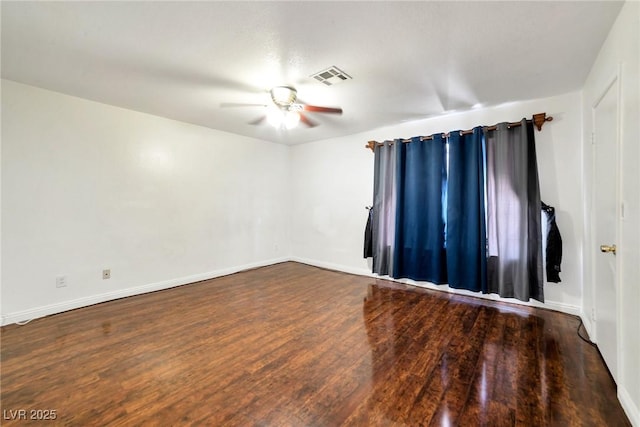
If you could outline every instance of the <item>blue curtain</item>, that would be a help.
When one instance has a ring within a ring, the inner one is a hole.
[[[373,271],[378,274],[448,285],[457,288],[515,298],[527,301],[531,298],[544,302],[542,275],[540,200],[533,129],[532,124],[523,119],[520,126],[514,128],[503,122],[490,131],[477,126],[471,134],[461,135],[459,131],[451,132],[447,141],[439,133],[430,139],[413,138],[409,144],[398,140],[377,147],[374,177],[373,254]]]
[[[419,137],[413,138],[411,143],[398,143],[395,150],[396,160],[395,166],[396,178],[396,213],[395,222],[396,226],[393,259],[393,269],[392,276],[396,278],[408,278],[440,284],[447,283],[446,251],[445,246],[445,226],[444,213],[446,209],[445,189],[446,183],[446,144],[441,135],[435,135],[432,140],[421,141]]]
[[[485,203],[484,174],[483,135],[483,127],[475,127],[472,134],[460,135],[460,131],[450,132],[448,154],[449,168],[447,190],[447,261],[448,283],[450,287],[487,293],[487,277]]]

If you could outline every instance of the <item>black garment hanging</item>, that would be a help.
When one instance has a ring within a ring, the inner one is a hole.
[[[547,282],[552,282],[556,283],[561,282],[559,274],[561,270],[562,250],[562,239],[555,218],[555,208],[542,202],[541,204],[542,210],[545,214],[547,219],[546,254],[545,253]]]
[[[372,228],[373,220],[372,215],[373,217],[373,206],[367,209],[369,209],[367,221],[364,234],[364,258],[373,257],[373,238],[372,240],[373,233]]]

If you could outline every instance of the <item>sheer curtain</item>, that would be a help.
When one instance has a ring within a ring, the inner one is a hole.
[[[381,145],[376,146],[374,152],[374,194],[372,234],[373,256],[373,272],[380,275],[390,275],[393,270],[393,247],[395,238],[396,218],[396,197],[395,193],[396,181],[396,148],[403,143],[399,141],[393,143],[386,141]]]
[[[520,126],[510,128],[507,123],[498,124],[496,130],[486,132],[487,173],[488,262],[487,267],[489,292],[526,301],[532,298],[544,302],[542,262],[541,219],[541,206],[533,128],[533,124],[523,119]]]

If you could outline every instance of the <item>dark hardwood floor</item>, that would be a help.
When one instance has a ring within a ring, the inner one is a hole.
[[[615,387],[596,349],[577,338],[578,318],[550,311],[459,296],[325,270],[295,263],[284,263],[164,291],[122,299],[35,320],[25,326],[11,325],[2,328],[1,387],[2,425],[96,425],[333,426],[478,426],[630,426],[617,400]],[[55,421],[29,421],[30,417],[40,418],[53,409]]]

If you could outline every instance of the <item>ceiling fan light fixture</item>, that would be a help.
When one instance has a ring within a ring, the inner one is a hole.
[[[295,111],[290,111],[277,108],[271,108],[267,115],[267,122],[272,126],[277,129],[292,129],[296,127],[300,121],[300,114]]]
[[[292,129],[296,127],[300,121],[300,115],[298,112],[292,111],[287,111],[284,115],[284,119],[283,123],[285,128],[288,129]]]
[[[279,128],[282,124],[283,120],[283,111],[277,108],[270,108],[266,116],[267,120],[268,123],[275,128]]]
[[[271,89],[270,93],[273,101],[276,105],[281,106],[289,106],[295,102],[297,95],[297,91],[293,88],[286,86],[278,86]]]
[[[297,127],[300,122],[310,128],[317,126],[316,122],[306,115],[320,113],[342,114],[342,108],[336,107],[326,107],[297,102],[297,92],[295,88],[288,86],[275,86],[269,92],[272,99],[272,103],[266,105],[262,104],[221,104],[221,107],[226,106],[260,106],[268,108],[266,113],[257,119],[248,123],[252,125],[257,125],[265,121],[276,129],[283,130],[288,130]]]

